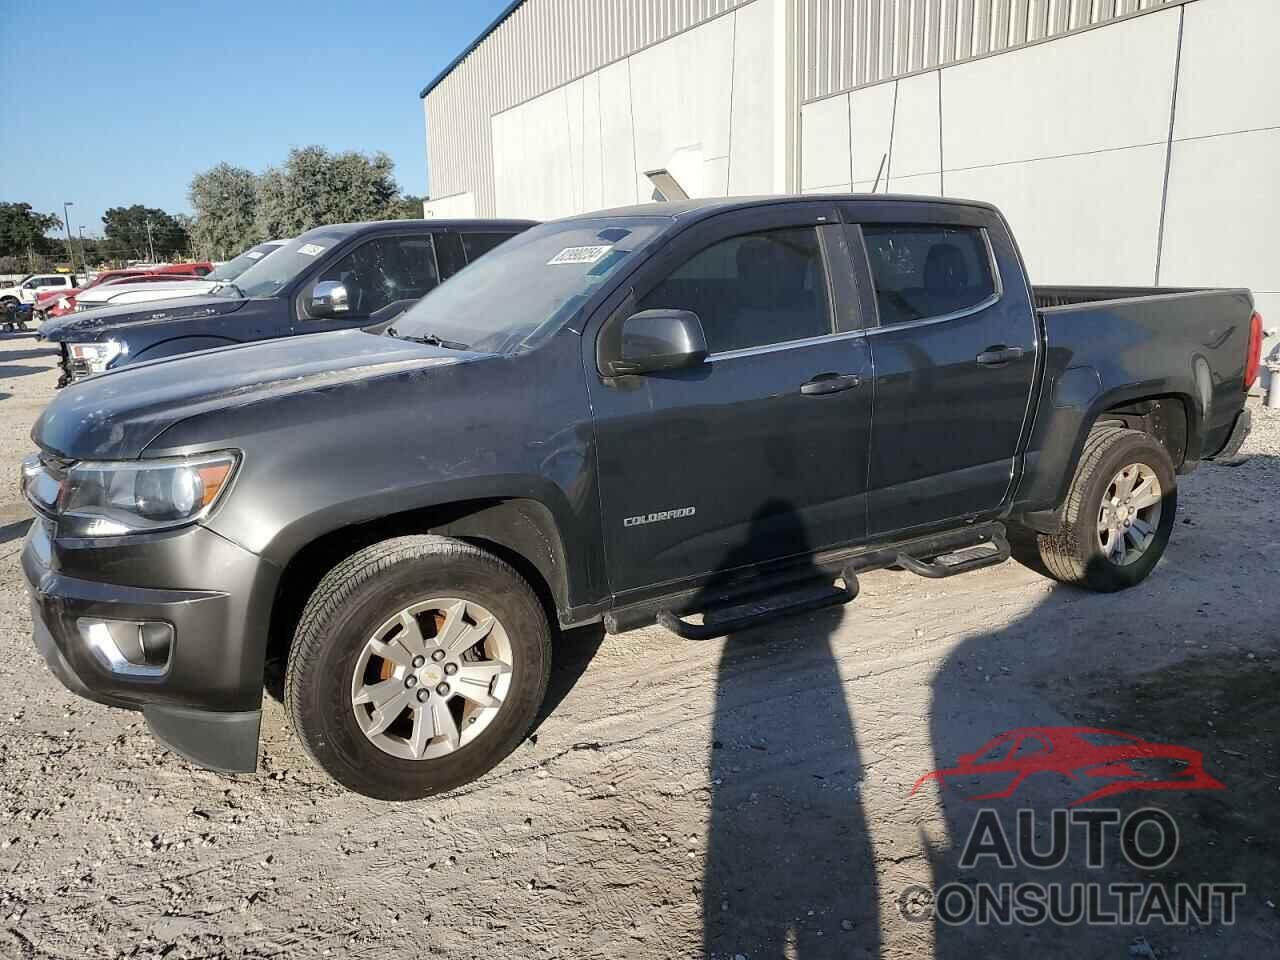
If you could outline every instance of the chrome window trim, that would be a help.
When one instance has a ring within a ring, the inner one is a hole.
[[[864,337],[874,329],[862,329],[774,343],[709,354],[706,362],[711,363],[718,361],[761,355],[788,349],[810,346],[825,343],[831,343]]]
[[[870,334],[928,326],[963,318],[986,310],[1000,302],[1004,294],[1003,280],[987,228],[961,224],[926,223],[922,224],[910,223],[904,226],[931,226],[976,229],[980,232],[987,255],[987,259],[993,282],[993,293],[972,306],[945,314],[885,325],[880,323],[878,294],[875,288],[875,275],[869,261],[869,249],[864,236],[863,247],[867,261],[877,308],[877,325],[864,331]],[[859,221],[858,226],[892,226],[895,224]]]
[[[909,321],[871,328],[866,332],[872,335],[882,333],[928,326],[962,318],[984,311],[999,302],[1001,298],[1001,293],[996,292],[971,307],[945,314]]]

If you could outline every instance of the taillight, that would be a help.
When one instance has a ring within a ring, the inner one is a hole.
[[[1257,379],[1260,367],[1262,342],[1262,316],[1256,311],[1251,315],[1250,328],[1244,374],[1244,390],[1249,390]]]

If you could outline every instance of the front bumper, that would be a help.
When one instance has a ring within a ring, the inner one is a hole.
[[[57,540],[52,522],[37,518],[29,530],[21,559],[30,592],[35,645],[56,677],[71,691],[96,702],[141,711],[156,738],[199,765],[226,771],[252,772],[256,765],[268,617],[278,574],[270,564],[199,525],[164,534],[92,540]],[[173,627],[172,647],[166,668],[158,676],[114,669],[90,649],[78,625],[82,618],[160,622]],[[216,582],[206,589],[159,589],[141,584],[210,582]]]

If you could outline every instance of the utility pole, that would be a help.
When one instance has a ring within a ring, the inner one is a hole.
[[[151,224],[150,218],[148,217],[145,222],[146,226],[147,238],[149,255],[151,264],[155,264],[156,260],[153,242]]]
[[[85,252],[84,226],[79,224],[78,231],[80,242],[80,249],[81,261],[85,271],[87,274],[89,269],[87,265],[87,260]]]
[[[67,200],[64,204],[64,221],[66,229],[67,245],[68,255],[70,262],[71,273],[75,274],[75,267],[74,252],[69,217],[69,207],[75,203]]]

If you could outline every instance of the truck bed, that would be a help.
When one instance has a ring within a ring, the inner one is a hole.
[[[1132,299],[1198,292],[1209,292],[1212,288],[1151,287],[1125,286],[1050,285],[1033,285],[1034,305],[1039,309],[1052,308],[1104,301]]]

